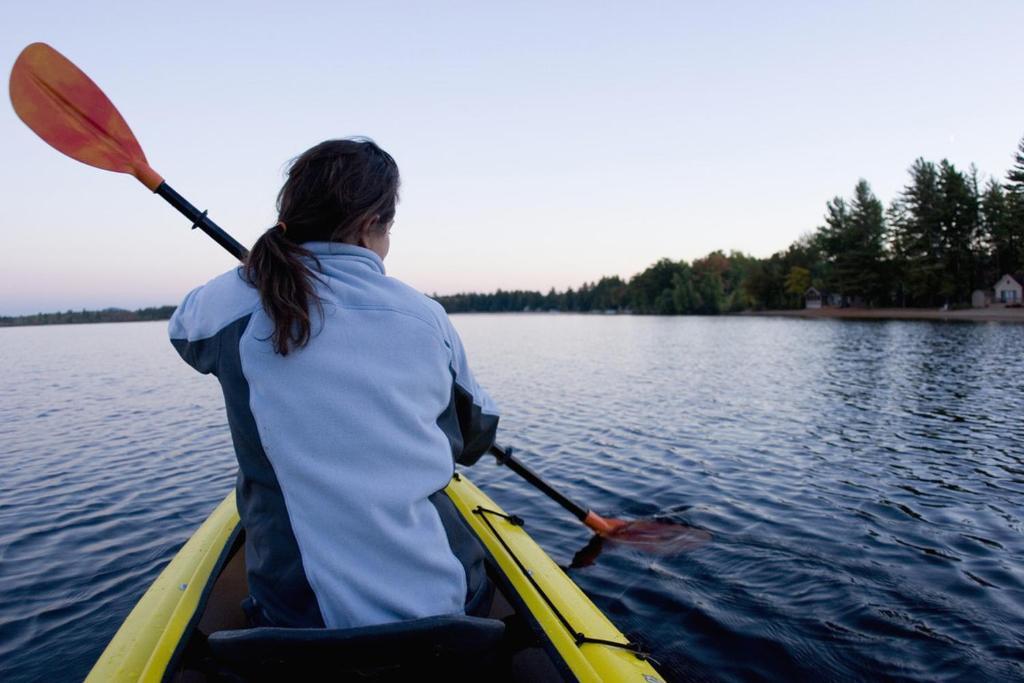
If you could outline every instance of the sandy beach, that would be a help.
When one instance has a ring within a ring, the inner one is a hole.
[[[745,312],[739,315],[796,317],[805,318],[832,318],[874,320],[892,319],[897,320],[932,320],[951,321],[1024,323],[1024,308],[993,307],[958,310],[944,310],[925,308],[837,308],[805,309]]]

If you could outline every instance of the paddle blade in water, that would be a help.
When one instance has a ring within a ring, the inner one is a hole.
[[[623,523],[614,532],[607,534],[595,534],[584,548],[576,553],[570,566],[574,568],[582,568],[594,564],[606,546],[613,547],[618,545],[656,556],[672,556],[698,548],[709,542],[712,537],[709,532],[680,523],[663,520],[641,520],[629,521],[615,520]]]
[[[605,538],[614,542],[627,544],[632,547],[660,555],[670,555],[692,550],[705,544],[711,540],[711,534],[704,530],[665,520],[636,520],[627,522]]]
[[[10,94],[13,106],[19,117],[46,142],[64,154],[94,167],[133,175],[154,192],[163,180],[148,164],[141,148],[124,119],[106,96],[90,78],[56,50],[43,43],[33,43],[24,49],[15,62],[10,79]]]

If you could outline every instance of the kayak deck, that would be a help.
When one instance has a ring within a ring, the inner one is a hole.
[[[462,475],[455,475],[446,492],[486,548],[488,573],[495,585],[495,596],[488,618],[504,621],[506,628],[500,654],[474,677],[498,681],[631,680],[654,683],[662,680],[647,661],[632,651],[633,646],[525,532],[519,519],[506,513]],[[248,628],[241,603],[248,593],[245,571],[244,539],[232,491],[169,564],[131,612],[94,667],[86,681],[180,681],[188,683],[219,679],[210,669],[207,637],[214,633]]]

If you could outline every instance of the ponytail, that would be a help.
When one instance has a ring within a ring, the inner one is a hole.
[[[311,337],[310,303],[314,301],[322,313],[322,305],[312,283],[315,275],[300,257],[310,257],[316,262],[316,258],[311,252],[284,236],[284,223],[278,223],[263,234],[253,246],[244,264],[244,272],[247,280],[259,291],[263,307],[272,320],[275,328],[271,336],[271,341],[275,351],[285,357],[291,349],[304,346]]]
[[[398,169],[393,158],[368,138],[329,140],[314,146],[292,161],[277,200],[279,223],[265,232],[255,243],[244,264],[244,276],[259,291],[263,307],[274,323],[274,330],[270,338],[275,352],[283,356],[307,343],[311,336],[310,304],[315,303],[322,314],[322,303],[314,287],[315,274],[308,264],[313,263],[319,272],[320,264],[312,252],[302,247],[303,243],[317,241],[357,243],[360,229],[371,220],[384,227],[394,218],[400,183]]]

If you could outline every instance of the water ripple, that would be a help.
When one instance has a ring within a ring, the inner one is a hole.
[[[527,529],[626,633],[651,651],[669,681],[821,680],[1024,680],[1024,368],[1022,327],[926,323],[545,315],[455,316],[477,375],[503,408],[502,435],[535,470],[602,515],[666,518],[710,532],[714,541],[689,552],[652,555],[622,543],[593,544],[586,529],[506,469],[482,462],[469,473],[503,506],[527,518]],[[165,340],[163,323],[0,329],[0,359],[6,372],[0,398],[0,678],[6,681],[81,679],[148,584],[232,485],[235,467],[218,385],[181,364]]]

